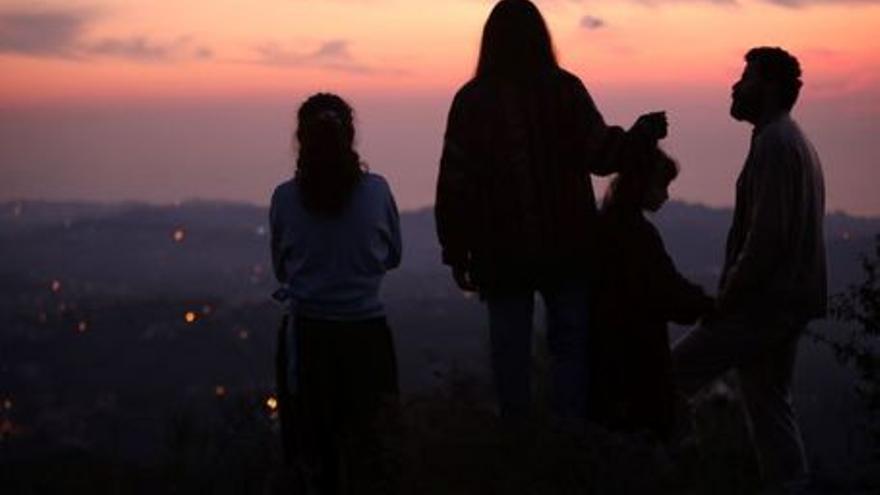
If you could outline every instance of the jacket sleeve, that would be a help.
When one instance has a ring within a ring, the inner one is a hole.
[[[749,216],[743,244],[737,256],[728,269],[719,293],[719,307],[724,308],[734,308],[744,303],[755,290],[764,286],[773,273],[776,264],[785,251],[788,242],[794,197],[793,192],[794,181],[791,176],[796,165],[796,151],[781,140],[779,135],[761,136],[755,147],[754,161],[748,185]]]
[[[475,171],[476,163],[472,132],[467,109],[459,92],[453,101],[448,118],[437,184],[435,204],[435,216],[437,235],[442,248],[442,262],[451,266],[466,266],[469,262],[472,238],[471,236],[474,213]]]
[[[386,238],[388,245],[388,256],[384,263],[386,270],[397,268],[400,265],[402,257],[402,240],[398,208],[390,188],[386,182],[387,199],[385,212],[387,225]]]
[[[592,174],[603,176],[618,172],[628,167],[641,157],[645,157],[648,151],[653,144],[648,138],[632,130],[626,131],[620,126],[608,126],[586,88],[578,80],[575,91],[575,106],[578,117],[576,123],[579,128],[577,133],[583,141],[583,154],[586,158],[587,171]]]
[[[646,243],[651,246],[654,255],[652,259],[648,294],[651,299],[650,303],[665,320],[681,324],[692,324],[714,307],[714,300],[707,295],[701,287],[691,282],[679,273],[671,258],[667,253],[658,232],[653,231],[651,237]]]
[[[284,257],[283,249],[281,244],[283,231],[280,218],[280,190],[276,188],[271,200],[269,213],[270,235],[270,246],[273,269],[276,279],[281,283],[287,283],[287,276],[284,266]]]

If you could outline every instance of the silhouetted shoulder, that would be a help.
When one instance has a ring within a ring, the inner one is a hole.
[[[497,81],[474,78],[469,81],[458,90],[453,100],[452,106],[453,112],[464,112],[469,109],[494,102],[498,99],[500,87],[511,87],[512,83],[504,81]],[[533,88],[542,88],[541,91],[565,95],[571,99],[587,99],[592,105],[592,100],[585,86],[577,76],[563,69],[559,68],[539,77],[532,82],[537,84]]]
[[[367,172],[363,174],[360,187],[366,189],[372,193],[379,195],[391,195],[390,187],[386,179],[382,176],[378,174],[370,172]]]
[[[290,179],[277,185],[273,193],[272,197],[274,198],[282,196],[291,194],[295,186],[294,179]]]
[[[484,82],[475,78],[470,80],[460,87],[456,93],[454,99],[465,99],[476,93],[480,91],[480,87],[485,86]]]
[[[560,68],[557,72],[558,78],[562,83],[576,89],[585,90],[585,86],[579,77],[568,71]]]
[[[296,196],[296,185],[294,179],[290,179],[277,185],[272,195],[270,206],[272,210],[274,210],[283,204],[289,204],[292,198]]]
[[[455,94],[452,104],[453,109],[459,109],[471,106],[487,99],[492,93],[490,86],[487,82],[475,78],[464,84]]]
[[[756,138],[755,146],[764,147],[771,147],[783,149],[796,147],[804,138],[798,126],[790,117],[784,116],[766,125],[760,132]]]
[[[792,173],[801,170],[807,163],[811,163],[811,148],[809,143],[798,126],[791,118],[785,116],[769,124],[759,132],[753,144],[755,155],[760,161],[777,164],[772,169],[787,170]]]
[[[647,244],[664,252],[665,252],[665,245],[659,231],[653,223],[642,217],[640,224],[641,224],[642,240]]]

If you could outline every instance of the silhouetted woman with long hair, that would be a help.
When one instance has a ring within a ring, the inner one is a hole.
[[[484,26],[476,73],[456,94],[449,113],[438,181],[435,214],[444,263],[450,266],[456,283],[465,291],[478,291],[488,306],[492,366],[501,416],[521,418],[529,414],[531,398],[530,370],[534,293],[540,293],[547,309],[547,336],[553,364],[553,409],[560,418],[582,418],[585,413],[585,353],[589,316],[588,300],[595,238],[595,199],[589,175],[613,173],[621,157],[639,148],[650,146],[666,129],[663,116],[643,116],[630,132],[606,124],[580,79],[558,66],[548,28],[536,6],[527,0],[502,0],[496,4]]]
[[[645,431],[660,440],[668,440],[675,423],[675,405],[667,322],[690,324],[713,309],[714,303],[700,287],[690,282],[679,273],[667,252],[659,232],[645,217],[644,212],[657,212],[668,199],[668,186],[678,175],[677,163],[659,148],[653,148],[634,166],[618,174],[610,185],[599,215],[599,231],[603,240],[598,254],[602,264],[596,275],[603,289],[596,294],[595,331],[592,336],[592,368],[595,379],[592,407],[596,420],[614,429],[632,432]]]
[[[275,273],[283,288],[275,294],[289,309],[279,334],[277,368],[285,458],[296,463],[310,493],[334,494],[369,488],[378,456],[372,424],[384,400],[397,394],[397,370],[392,338],[378,294],[385,271],[397,267],[402,256],[398,214],[390,188],[382,177],[366,171],[353,147],[355,133],[352,108],[337,95],[322,93],[310,97],[298,110],[296,138],[299,149],[294,177],[275,188],[270,209],[272,259]]]

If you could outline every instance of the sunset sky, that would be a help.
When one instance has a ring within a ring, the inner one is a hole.
[[[291,173],[290,137],[296,107],[311,91],[334,90],[350,100],[358,113],[359,147],[370,168],[389,177],[402,209],[431,205],[445,118],[452,95],[473,71],[481,28],[494,2],[486,0],[232,0],[22,1],[0,0],[0,200],[27,199],[137,200],[164,203],[195,198],[239,200],[265,204],[274,185]],[[537,2],[549,23],[561,64],[582,78],[608,121],[628,126],[642,111],[668,110],[671,126],[667,147],[681,162],[682,174],[672,190],[675,198],[714,205],[731,205],[735,178],[747,150],[749,127],[727,117],[730,87],[743,68],[742,55],[753,45],[783,46],[801,59],[806,83],[795,115],[816,145],[825,165],[829,209],[880,216],[880,0],[545,0]]]

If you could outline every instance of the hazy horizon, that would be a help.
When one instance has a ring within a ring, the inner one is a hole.
[[[290,143],[296,106],[308,95],[319,90],[338,92],[351,102],[357,113],[359,151],[371,169],[388,177],[401,209],[412,210],[432,204],[446,114],[455,91],[472,74],[481,27],[494,1],[454,0],[426,8],[423,2],[395,0],[305,2],[266,0],[256,9],[217,3],[130,2],[123,7],[104,0],[30,3],[0,0],[0,201],[27,199],[149,202],[167,204],[194,198],[266,204],[275,185],[289,177],[294,163]],[[580,2],[572,0],[537,1],[548,22],[562,66],[582,78],[609,123],[629,126],[641,112],[668,110],[671,134],[664,144],[683,169],[671,192],[673,198],[716,207],[732,206],[736,176],[747,153],[750,127],[728,117],[730,87],[743,69],[743,55],[751,46],[779,44],[801,60],[805,85],[794,115],[817,147],[825,168],[828,211],[879,216],[880,143],[880,39],[874,34],[880,19],[880,0],[649,0]]]

